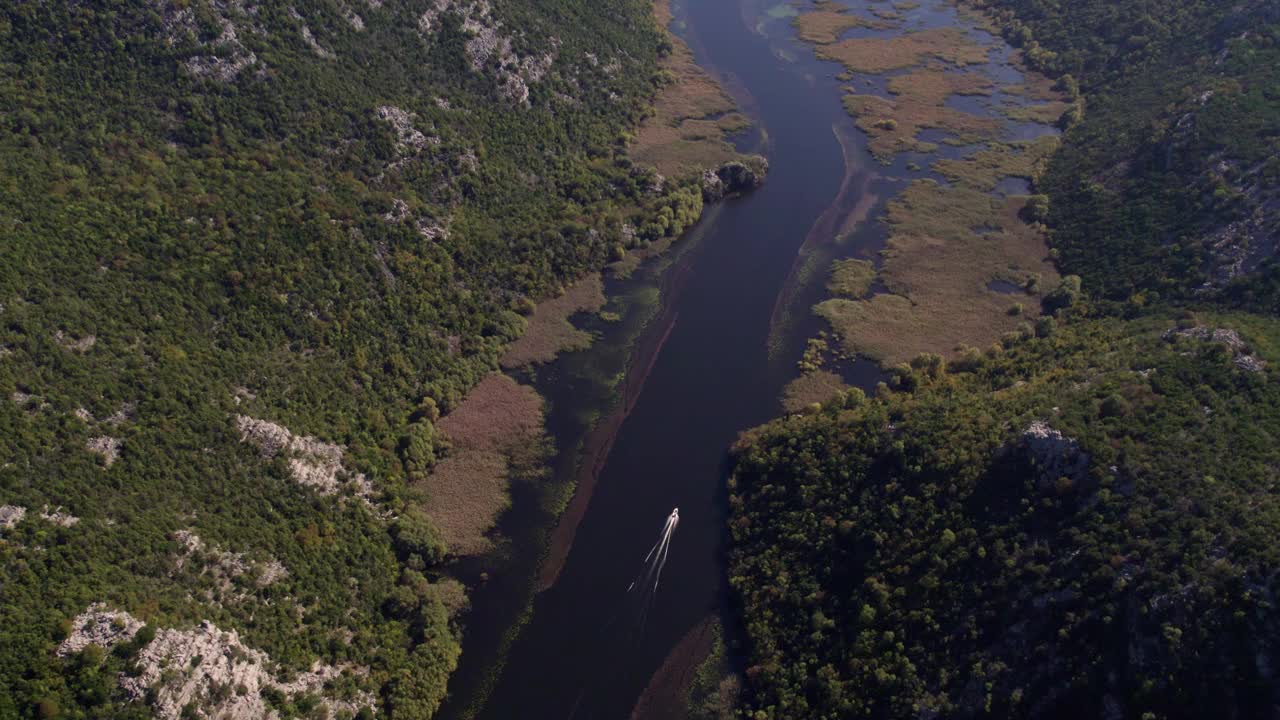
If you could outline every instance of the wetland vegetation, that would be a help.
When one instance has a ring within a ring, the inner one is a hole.
[[[678,36],[683,21],[665,0],[297,0],[287,7],[244,0],[124,0],[113,3],[10,3],[0,9],[0,668],[0,718],[460,718],[588,714],[715,719],[986,717],[1265,718],[1280,704],[1279,450],[1280,16],[1271,0],[965,0],[822,0],[692,7],[706,33]],[[677,497],[685,520],[669,541],[672,596],[637,639],[608,620],[619,559]],[[767,165],[745,138],[775,149],[782,179],[748,201],[710,204],[760,184]]]
[[[961,11],[958,22],[981,31],[945,35],[915,26],[893,33],[815,38],[819,53],[845,62],[853,88],[869,73],[890,72],[887,96],[850,92],[845,101],[882,162],[931,176],[912,180],[887,206],[888,238],[871,297],[849,296],[838,281],[818,308],[851,351],[888,365],[888,378],[869,395],[854,389],[743,435],[736,448],[730,500],[731,578],[747,630],[744,715],[757,718],[919,717],[1136,718],[1260,717],[1275,708],[1277,558],[1268,540],[1278,519],[1273,434],[1277,423],[1274,274],[1276,176],[1270,169],[1280,138],[1280,82],[1275,61],[1280,18],[1268,4],[986,0]],[[973,46],[991,42],[992,31],[1016,46],[1021,78],[960,79],[983,68],[976,52],[936,47],[941,40]],[[986,127],[938,119],[969,106],[950,98],[967,91],[1004,120]],[[1066,135],[1018,139],[1030,123],[1057,125]],[[846,12],[884,19],[880,2],[853,2]]]
[[[869,150],[883,164],[892,165],[902,153],[927,160],[932,174],[921,173],[889,201],[884,219],[890,231],[873,277],[862,280],[869,266],[859,260],[844,260],[833,266],[832,297],[815,308],[837,333],[846,352],[892,365],[927,351],[951,356],[966,347],[984,347],[1038,316],[1038,294],[1057,285],[1057,274],[1050,261],[1042,223],[1027,222],[1029,197],[996,193],[999,182],[1007,178],[1037,179],[1059,142],[1050,132],[1032,140],[1011,139],[1012,121],[1027,122],[1046,113],[1025,101],[1025,87],[1010,97],[996,79],[1016,58],[991,66],[989,57],[997,48],[967,30],[976,26],[952,15],[905,27],[905,20],[894,21],[876,34],[817,45],[818,55],[839,60],[853,75],[842,101],[869,139]],[[856,90],[858,77],[888,72],[885,96]],[[1045,90],[1046,80],[1024,72],[1043,104],[1061,103],[1060,94]],[[994,281],[1010,282],[1026,290],[1023,304],[989,288]],[[952,105],[957,97],[973,97],[986,102],[983,109],[961,109]],[[857,272],[854,290],[865,281],[861,292],[851,293],[841,287],[851,272]],[[825,16],[837,11],[825,4],[796,18],[799,26],[810,12]],[[883,289],[864,298],[873,278]],[[940,142],[960,150],[940,156]],[[855,10],[844,8],[840,17],[860,17]],[[929,141],[920,139],[924,130],[937,131]]]

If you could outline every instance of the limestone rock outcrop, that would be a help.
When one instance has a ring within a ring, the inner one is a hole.
[[[1051,487],[1063,477],[1075,482],[1081,482],[1086,476],[1091,456],[1082,450],[1078,442],[1042,421],[1034,421],[1022,433],[1021,443],[1036,470],[1036,486],[1042,490]]]

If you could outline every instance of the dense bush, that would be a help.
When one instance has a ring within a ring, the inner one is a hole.
[[[1280,562],[1272,540],[1280,524],[1274,436],[1280,429],[1280,396],[1273,367],[1280,338],[1280,287],[1274,262],[1280,143],[1280,15],[1274,2],[974,0],[993,15],[1030,64],[1059,77],[1058,87],[1078,99],[1062,120],[1066,139],[1040,180],[1026,219],[1048,224],[1063,281],[1043,299],[1047,315],[984,354],[968,349],[946,365],[931,357],[894,367],[873,398],[844,397],[749,432],[738,445],[730,484],[731,584],[743,612],[749,646],[745,716],[765,718],[1254,718],[1274,715]],[[1228,307],[1267,314],[1218,314]]]
[[[293,671],[320,660],[369,668],[359,682],[398,717],[429,717],[458,656],[454,629],[428,587],[440,578],[443,547],[408,484],[447,451],[431,424],[487,372],[525,323],[516,312],[606,262],[631,223],[648,240],[681,231],[702,208],[697,186],[672,179],[656,192],[652,176],[626,162],[620,138],[643,115],[653,89],[660,39],[647,2],[628,0],[493,2],[491,19],[518,57],[547,65],[541,80],[528,75],[528,104],[510,99],[496,55],[477,72],[470,68],[461,14],[447,11],[423,32],[420,3],[299,0],[289,5],[245,2],[121,0],[109,3],[9,3],[0,9],[0,501],[28,508],[28,518],[0,537],[0,717],[131,717],[146,709],[125,705],[114,679],[129,667],[128,653],[58,660],[52,652],[90,602],[104,601],[161,628],[212,620]],[[240,440],[235,414],[264,418],[345,448],[346,470],[369,478],[375,509],[357,500],[321,497],[291,481],[285,456],[268,461]],[[289,575],[261,588],[246,575],[225,586],[199,563],[177,566],[174,530],[194,530],[210,548],[283,564]],[[119,459],[108,465],[85,448],[100,435],[119,439]],[[45,505],[81,519],[67,528],[38,518]],[[408,137],[379,113],[385,105],[405,111]],[[249,62],[225,82],[208,70]],[[316,703],[278,699],[286,716]]]
[[[942,717],[1266,717],[1275,702],[1277,555],[1272,538],[1280,527],[1280,501],[1272,470],[1280,456],[1270,438],[1280,430],[1280,389],[1273,373],[1242,370],[1237,349],[1210,341],[1161,335],[1174,321],[1154,317],[1143,321],[1077,320],[1045,339],[1027,339],[948,372],[905,367],[912,379],[868,402],[832,401],[819,413],[780,420],[753,432],[738,449],[731,488],[731,583],[744,608],[750,649],[748,716],[761,718]],[[1229,315],[1211,320],[1219,327],[1240,327],[1257,347],[1273,348],[1280,322]],[[1030,443],[1037,422],[1062,435],[1055,452],[1036,451]]]
[[[1075,121],[1039,185],[1050,200],[1048,220],[1063,271],[1081,275],[1092,292],[1121,301],[1139,293],[1187,299],[1209,280],[1235,304],[1272,312],[1280,308],[1271,264],[1264,262],[1280,221],[1274,208],[1277,183],[1274,171],[1268,178],[1267,162],[1280,154],[1280,10],[1265,0],[1237,3],[1143,0],[1139,2],[1023,0],[975,0],[998,17],[1009,39],[1023,45],[1028,62],[1051,74],[1061,74],[1060,87],[1083,91],[1085,113]],[[1253,241],[1233,240],[1229,251],[1217,246],[1234,223],[1256,217],[1261,227]],[[1214,270],[1231,267],[1237,248],[1246,260],[1239,279],[1214,277]]]

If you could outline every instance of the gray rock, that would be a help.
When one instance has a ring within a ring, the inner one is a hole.
[[[72,631],[57,649],[57,656],[64,657],[80,652],[90,645],[95,645],[107,650],[122,642],[130,640],[143,627],[144,623],[125,612],[111,610],[101,603],[95,603],[72,621]]]
[[[713,171],[707,170],[701,178],[704,201],[711,202],[733,195],[745,192],[760,186],[764,180],[764,176],[767,171],[767,161],[761,157],[751,158],[750,164],[739,161],[729,161]]]
[[[1066,436],[1043,421],[1034,421],[1022,433],[1022,443],[1029,457],[1036,467],[1036,483],[1038,488],[1042,490],[1049,488],[1061,478],[1065,477],[1079,483],[1086,477],[1090,459],[1090,455],[1082,450],[1076,440]]]
[[[117,438],[107,436],[91,437],[86,443],[87,450],[100,456],[103,460],[104,465],[109,467],[119,458],[122,441]]]
[[[701,184],[702,194],[705,202],[713,202],[722,199],[726,194],[723,180],[719,176],[716,171],[710,170],[705,170],[701,178]]]
[[[14,527],[23,520],[27,512],[25,507],[13,505],[4,505],[0,507],[0,530],[6,530]]]
[[[1232,362],[1240,370],[1253,373],[1260,373],[1265,371],[1267,365],[1265,361],[1252,354],[1248,345],[1235,330],[1226,328],[1212,328],[1201,326],[1187,328],[1172,328],[1163,333],[1162,338],[1169,342],[1181,338],[1188,338],[1205,342],[1222,343],[1233,356]]]

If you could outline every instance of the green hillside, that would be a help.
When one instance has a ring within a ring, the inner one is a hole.
[[[1066,4],[1041,0],[987,0],[978,4],[996,12],[1010,41],[1022,46],[1028,61],[1082,94],[1083,119],[1070,115],[1064,145],[1040,183],[1051,199],[1050,222],[1062,272],[1080,274],[1092,292],[1111,299],[1153,302],[1162,297],[1182,300],[1220,295],[1232,304],[1274,313],[1279,309],[1272,271],[1280,237],[1280,48],[1280,9],[1265,0],[1237,3],[1148,0],[1119,3],[1091,0]]]
[[[937,713],[945,717],[1205,717],[1263,717],[1274,704],[1275,597],[1280,559],[1271,540],[1280,527],[1274,436],[1280,431],[1280,390],[1273,379],[1280,322],[1245,315],[1204,316],[1177,321],[1161,316],[1135,321],[1080,318],[1042,338],[1010,337],[1001,352],[972,356],[947,368],[935,357],[896,372],[894,387],[866,400],[858,390],[818,412],[778,421],[750,434],[739,449],[731,492],[733,548],[729,577],[743,605],[752,651],[746,673],[757,718],[913,717]]]
[[[120,0],[113,2],[6,2],[0,12],[0,549],[0,717],[204,716],[219,708],[292,717],[338,717],[373,711],[408,718],[428,718],[438,704],[459,649],[449,614],[463,602],[458,585],[440,573],[444,548],[407,485],[447,452],[432,423],[492,368],[536,301],[650,239],[677,234],[701,205],[700,189],[635,167],[625,157],[625,133],[646,115],[666,41],[652,20],[650,4],[633,0],[299,0],[291,5],[235,0]],[[166,631],[200,634],[205,620],[210,650],[261,670],[260,677],[234,681],[208,657],[164,655]],[[97,622],[115,650],[75,652],[76,640]]]
[[[1047,316],[984,353],[972,351],[950,364],[930,354],[896,367],[871,399],[857,391],[750,432],[737,444],[731,490],[730,582],[743,615],[747,645],[745,715],[754,718],[1259,718],[1275,714],[1278,557],[1274,548],[1280,506],[1275,439],[1280,429],[1276,251],[1280,236],[1280,18],[1274,3],[987,0],[982,3],[1031,65],[1054,76],[1077,103],[1063,118],[1064,140],[1035,189],[1047,196],[1050,243],[1066,283],[1044,299]]]

